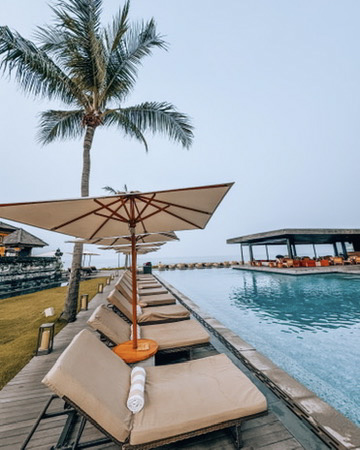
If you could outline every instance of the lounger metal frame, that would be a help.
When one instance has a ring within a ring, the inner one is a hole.
[[[164,445],[199,436],[215,431],[230,428],[236,449],[241,449],[242,445],[241,429],[242,423],[248,420],[263,416],[269,413],[266,411],[237,419],[231,420],[207,427],[178,435],[142,444],[132,445],[128,441],[122,442],[118,441],[115,437],[110,434],[73,402],[65,396],[61,399],[64,401],[64,407],[61,411],[49,413],[47,411],[53,401],[61,398],[54,394],[50,397],[31,430],[21,447],[21,450],[25,450],[35,432],[42,420],[63,415],[69,415],[56,444],[50,450],[74,450],[94,447],[113,442],[118,445],[123,450],[149,450]],[[87,420],[106,437],[91,440],[80,443],[80,442]],[[71,437],[79,415],[81,417],[80,426],[75,436],[71,441]]]

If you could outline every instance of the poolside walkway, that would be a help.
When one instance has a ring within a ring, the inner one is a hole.
[[[100,304],[106,302],[106,297],[113,286],[106,286],[103,294],[97,294],[94,299],[90,302],[88,311],[80,312],[76,322],[69,324],[56,336],[53,354],[35,357],[6,385],[0,393],[0,449],[13,449],[19,448],[50,395],[49,389],[42,384],[41,380],[76,334],[85,327],[88,319],[96,307]],[[209,356],[218,352],[224,352],[251,378],[267,398],[269,405],[269,412],[267,416],[252,420],[245,424],[243,428],[244,449],[287,450],[297,450],[302,448],[314,450],[322,450],[328,448],[321,440],[312,433],[296,415],[292,413],[282,400],[276,396],[243,365],[216,337],[212,336],[213,349],[200,349],[194,350],[193,357],[198,358]],[[199,437],[161,448],[166,449],[175,448],[179,449],[208,450],[222,449],[229,450],[235,448],[230,435],[226,430]],[[42,450],[49,449],[51,445],[55,445],[65,420],[64,416],[43,421],[27,448]],[[100,432],[88,423],[84,432],[83,439],[91,439],[102,436]],[[116,444],[101,445],[101,449],[117,449]],[[178,358],[174,363],[185,360]]]

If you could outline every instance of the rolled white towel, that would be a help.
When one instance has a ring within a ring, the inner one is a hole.
[[[141,329],[139,325],[137,325],[137,338],[140,339],[141,339]],[[131,329],[130,340],[134,339],[133,338],[133,324],[131,324]]]
[[[136,308],[137,312],[137,315],[141,315],[142,313],[142,309],[138,304]]]
[[[131,376],[131,382],[129,394],[127,402],[127,407],[133,414],[140,412],[144,406],[144,392],[145,386],[146,372],[144,368],[138,366],[132,369]]]

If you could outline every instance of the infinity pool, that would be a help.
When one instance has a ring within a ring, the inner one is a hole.
[[[159,275],[197,303],[201,308],[224,324],[287,372],[357,424],[360,424],[360,383],[359,379],[360,359],[360,277],[340,274],[302,276],[298,277],[274,274],[259,273],[229,269],[205,269],[201,270],[180,270],[160,272]]]

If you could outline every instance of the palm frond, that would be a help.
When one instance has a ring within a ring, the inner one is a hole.
[[[113,18],[112,26],[107,29],[107,34],[109,38],[108,44],[109,44],[108,48],[110,53],[116,50],[120,44],[121,40],[128,29],[128,17],[130,5],[130,1],[126,1],[123,8],[120,8],[118,14]]]
[[[47,144],[57,139],[65,139],[78,138],[82,136],[84,132],[84,128],[82,125],[82,119],[84,115],[84,110],[79,110],[68,111],[54,110],[49,110],[41,113],[38,136],[38,141],[43,144]]]
[[[103,116],[103,125],[108,127],[114,125],[121,129],[124,133],[124,134],[134,138],[141,142],[144,146],[147,153],[148,150],[148,146],[145,138],[143,134],[139,128],[128,118],[126,114],[123,114],[121,110],[120,111],[110,110],[106,110]]]
[[[144,102],[144,103],[134,106],[126,108],[122,108],[118,110],[122,117],[135,126],[140,132],[151,131],[153,134],[158,133],[162,134],[172,139],[176,142],[180,142],[185,148],[189,148],[191,146],[193,139],[193,128],[188,117],[184,114],[177,111],[173,105],[165,102]]]
[[[102,0],[58,0],[57,5],[51,8],[56,17],[58,26],[73,32],[75,35],[80,34],[86,35],[90,23],[91,28],[97,33],[100,31],[101,24]]]
[[[106,186],[102,188],[104,190],[110,193],[111,194],[116,195],[120,193],[120,191],[119,190],[115,190],[115,189],[109,186]]]
[[[107,78],[106,89],[101,97],[103,102],[107,101],[110,99],[117,99],[121,103],[133,87],[137,78],[138,70],[144,57],[152,54],[152,49],[157,48],[167,49],[167,45],[161,35],[157,34],[156,29],[155,21],[152,19],[145,23],[130,25],[122,35],[117,44],[109,54],[109,58],[107,64]],[[119,29],[121,25],[119,22]]]
[[[43,50],[39,48],[32,42],[22,37],[19,33],[11,31],[6,25],[0,28],[0,56],[4,54],[0,67],[5,72],[7,71],[11,76],[15,71],[15,77],[24,91],[35,96],[39,95],[50,99],[57,98],[67,104],[74,103],[82,104],[86,103],[86,99],[81,91],[71,79],[66,74]]]
[[[47,27],[38,29],[37,36],[41,40],[44,50],[51,52],[62,65],[67,68],[71,77],[76,80],[77,84],[81,85],[83,90],[91,94],[93,99],[97,96],[97,92],[104,89],[106,78],[106,65],[107,55],[104,44],[100,21],[102,0],[62,0],[57,6],[52,8],[56,18],[54,25]]]

